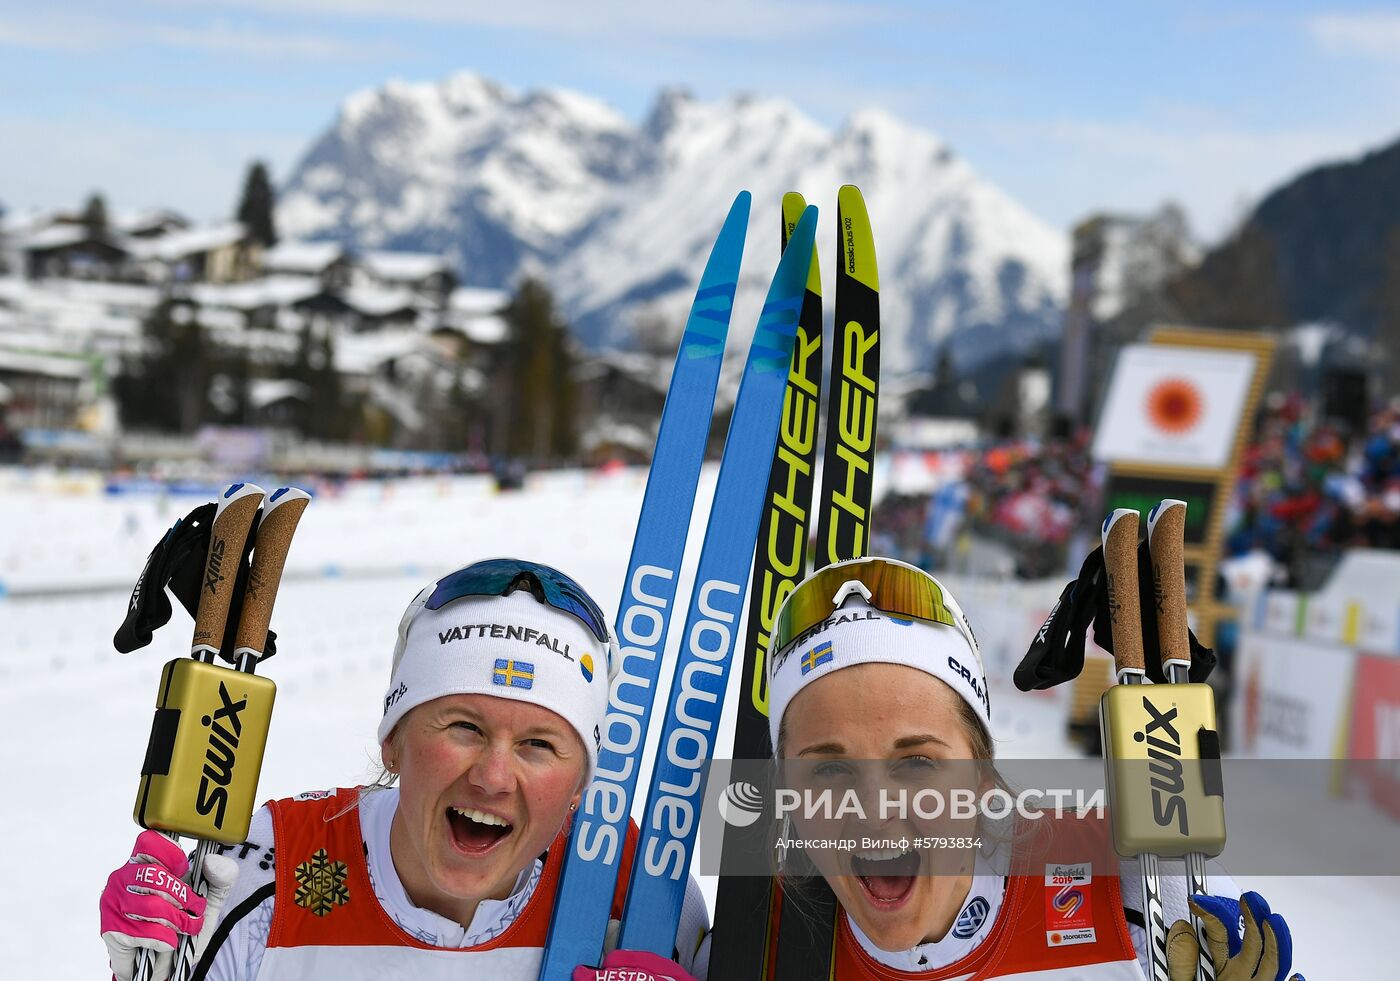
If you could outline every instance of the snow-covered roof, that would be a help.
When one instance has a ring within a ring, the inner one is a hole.
[[[190,256],[233,245],[245,238],[247,234],[244,224],[238,222],[229,222],[175,232],[149,240],[135,240],[130,245],[132,252],[139,257],[164,261],[175,261]]]
[[[11,349],[74,353],[119,348],[141,337],[141,321],[159,301],[159,291],[149,286],[56,279],[34,283],[7,276],[0,279],[0,308],[7,314],[0,322],[0,340]]]
[[[310,393],[308,386],[299,381],[288,379],[253,379],[249,386],[248,398],[252,407],[261,409],[266,406],[288,398],[306,399]]]
[[[501,312],[510,302],[510,294],[505,290],[476,287],[458,287],[452,291],[448,299],[448,307],[451,311],[469,314],[491,315]]]
[[[0,349],[0,370],[78,380],[84,379],[92,371],[88,361],[72,358]]]
[[[34,286],[34,294],[47,295],[66,300],[133,309],[151,309],[160,299],[160,290],[156,287],[141,284],[115,283],[96,281],[69,280],[49,280]]]
[[[141,320],[133,316],[115,316],[76,306],[69,306],[58,309],[11,314],[0,325],[4,328],[0,343],[15,350],[78,354],[115,347],[120,348],[125,343],[138,341],[141,336]]]
[[[444,328],[455,331],[474,343],[481,345],[493,345],[503,343],[510,335],[510,325],[500,316],[466,316],[450,313],[441,321]]]
[[[59,216],[59,212],[49,208],[30,207],[21,210],[17,210],[0,215],[0,234],[17,237],[24,237],[54,224]]]
[[[9,305],[16,305],[27,299],[33,288],[29,282],[16,276],[0,277],[0,304]]]
[[[75,318],[94,317],[110,313],[124,313],[139,317],[149,312],[159,300],[159,292],[156,288],[144,285],[61,279],[32,282],[15,277],[2,277],[0,281],[0,306],[11,307],[28,319],[53,317],[57,311],[71,310]]]
[[[673,362],[668,359],[639,352],[619,350],[591,352],[584,358],[580,368],[580,374],[585,377],[595,374],[600,368],[611,367],[635,382],[652,387],[664,394],[669,386],[670,374],[673,369]]]
[[[279,272],[313,274],[319,273],[344,256],[344,248],[335,242],[282,241],[264,253],[262,262],[265,269]]]
[[[307,299],[321,292],[323,288],[319,280],[313,277],[281,275],[270,276],[235,284],[197,284],[191,287],[190,295],[197,303],[207,306],[222,306],[242,310],[250,310],[272,306],[288,306]]]
[[[450,271],[450,263],[441,255],[426,253],[372,251],[362,254],[361,263],[366,270],[379,279],[392,282],[417,282],[435,274]]]
[[[338,338],[334,351],[335,366],[338,371],[351,374],[366,374],[387,360],[404,356],[417,350],[424,340],[422,335],[412,330],[383,330],[370,333],[345,335]]]
[[[37,231],[29,235],[20,243],[20,247],[25,250],[53,249],[75,244],[87,240],[90,236],[88,228],[80,224],[55,224]]]
[[[246,314],[241,310],[229,308],[203,307],[198,312],[198,320],[203,327],[211,329],[234,332],[242,331],[247,325],[246,320]]]
[[[363,285],[346,288],[342,297],[347,305],[363,315],[381,317],[416,308],[417,300],[413,294],[405,289]]]
[[[166,223],[185,228],[190,228],[190,221],[178,212],[165,208],[140,208],[138,209],[119,209],[110,216],[109,223],[112,227],[128,234],[160,227]]]

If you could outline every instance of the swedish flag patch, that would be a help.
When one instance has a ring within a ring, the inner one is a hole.
[[[532,688],[534,677],[534,664],[514,659],[496,659],[494,664],[493,683],[502,686],[528,689]]]
[[[833,660],[833,651],[831,642],[827,641],[817,645],[803,656],[801,662],[801,672],[804,676],[819,666]]]

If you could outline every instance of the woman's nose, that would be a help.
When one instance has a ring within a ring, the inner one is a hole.
[[[514,790],[516,781],[515,773],[509,747],[492,743],[485,746],[468,770],[468,779],[481,791],[488,794],[502,794]]]

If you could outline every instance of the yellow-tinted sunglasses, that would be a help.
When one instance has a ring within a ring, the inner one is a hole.
[[[852,594],[859,596],[872,607],[890,616],[945,624],[957,628],[976,651],[977,644],[960,610],[935,579],[919,568],[895,559],[869,557],[840,562],[817,571],[795,587],[777,612],[768,650],[771,658],[832,617]]]

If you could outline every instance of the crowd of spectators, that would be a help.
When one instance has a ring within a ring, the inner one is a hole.
[[[1228,555],[1260,550],[1268,552],[1285,570],[1292,586],[1309,586],[1311,568],[1352,547],[1400,549],[1400,398],[1374,413],[1362,426],[1350,427],[1336,421],[1318,420],[1314,409],[1297,397],[1273,396],[1266,403],[1254,441],[1246,448],[1236,495],[1238,513],[1225,543]]]
[[[909,495],[885,499],[875,517],[875,529],[885,547],[928,568],[962,567],[967,563],[970,540],[1001,547],[1019,577],[1033,578],[1060,573],[1071,538],[1086,527],[1086,496],[1097,486],[1089,449],[1091,434],[1086,431],[1069,440],[1016,439],[953,452],[961,456],[963,476],[954,494],[945,489],[931,495]]]
[[[1226,556],[1265,551],[1279,564],[1289,585],[1310,588],[1344,549],[1359,547],[1400,549],[1400,397],[1372,414],[1362,425],[1350,425],[1323,417],[1317,406],[1298,397],[1274,394],[1264,402],[1254,437],[1246,448],[1227,524]],[[1016,575],[1030,578],[1063,572],[1069,548],[1089,545],[1102,510],[1100,478],[1090,456],[1091,432],[1085,431],[1070,439],[1054,441],[1024,438],[960,450],[963,478],[957,494],[891,496],[879,507],[874,524],[885,548],[930,568],[956,566],[970,539],[1001,544],[1014,559]]]
[[[974,457],[967,478],[973,493],[969,499],[968,518],[975,528],[1016,541],[1032,541],[1063,545],[1084,523],[1085,493],[1094,485],[1089,446],[1090,434],[1086,431],[1071,439],[1055,441],[1024,439],[992,447]]]

